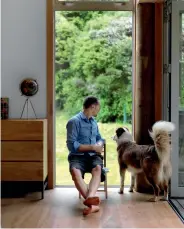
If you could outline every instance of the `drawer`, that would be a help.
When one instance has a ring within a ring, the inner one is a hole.
[[[1,162],[1,180],[4,181],[43,181],[43,163],[41,162]]]
[[[41,141],[2,141],[1,144],[1,160],[4,161],[43,161],[43,142]]]
[[[43,136],[44,122],[43,120],[23,120],[19,119],[21,120],[2,120],[1,123],[1,140],[43,140]]]

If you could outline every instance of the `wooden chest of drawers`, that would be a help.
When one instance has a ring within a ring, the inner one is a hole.
[[[22,119],[16,120],[13,119],[9,120],[1,120],[1,177],[2,187],[6,185],[8,181],[10,183],[21,182],[24,186],[29,183],[30,190],[27,190],[28,192],[35,189],[37,191],[41,191],[43,196],[45,184],[47,180],[48,171],[47,170],[48,167],[47,162],[47,120],[33,119],[28,120]]]

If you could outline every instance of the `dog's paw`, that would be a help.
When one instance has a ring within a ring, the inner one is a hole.
[[[158,198],[156,197],[152,197],[154,198],[151,198],[147,201],[152,202],[157,202],[158,200]]]
[[[121,194],[124,194],[123,190],[121,190],[117,193]]]

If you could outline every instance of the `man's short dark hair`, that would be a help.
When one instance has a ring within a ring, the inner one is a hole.
[[[95,104],[95,105],[99,104],[99,102],[97,98],[93,96],[89,96],[87,97],[86,97],[83,103],[83,107],[86,109],[90,107],[91,105]]]

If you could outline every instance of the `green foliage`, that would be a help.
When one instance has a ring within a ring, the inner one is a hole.
[[[101,104],[101,111],[98,117],[101,122],[111,122],[119,120],[123,120],[123,112],[125,104],[126,106],[126,111],[129,121],[131,121],[132,107],[132,87],[131,83],[132,56],[132,36],[131,16],[123,13],[124,12],[95,12],[66,12],[58,13],[56,19],[56,98],[57,106],[61,109],[63,109],[70,115],[74,114],[81,110],[84,97],[88,95],[93,95],[99,97]]]
[[[73,24],[68,22],[65,18],[61,16],[60,19],[56,25],[56,41],[55,39],[56,47],[56,55],[55,57],[56,63],[60,64],[61,66],[67,62],[70,63],[75,45],[75,41],[77,37],[79,34],[78,28]]]

